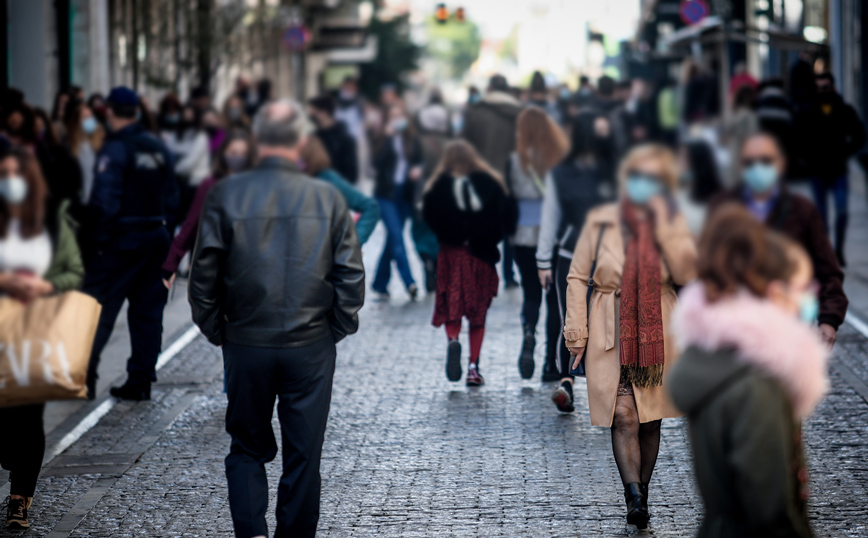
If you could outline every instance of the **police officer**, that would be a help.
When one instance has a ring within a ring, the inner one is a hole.
[[[107,123],[111,132],[96,159],[94,180],[83,239],[87,252],[84,292],[94,296],[103,306],[90,361],[87,381],[90,399],[95,398],[98,366],[101,354],[112,332],[116,319],[125,300],[129,301],[128,316],[132,353],[127,364],[128,379],[123,386],[111,389],[112,396],[130,400],[149,400],[151,383],[156,380],[155,368],[161,347],[163,309],[167,300],[167,290],[162,283],[161,266],[167,255],[171,239],[170,234],[177,216],[179,197],[172,156],[161,140],[147,131],[137,120],[139,100],[135,92],[125,87],[115,87],[107,98]]]

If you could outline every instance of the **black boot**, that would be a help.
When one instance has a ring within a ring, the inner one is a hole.
[[[151,400],[151,382],[139,383],[128,380],[123,386],[110,389],[110,393],[113,397],[124,400],[139,401]]]
[[[534,360],[535,338],[534,329],[528,326],[524,326],[524,338],[519,359],[519,369],[522,379],[529,379],[533,376],[535,365]]]
[[[640,530],[647,528],[649,520],[649,515],[646,502],[646,498],[643,492],[643,485],[639,483],[632,483],[625,486],[625,499],[627,506],[627,524],[636,526]]]
[[[425,271],[425,285],[427,293],[432,293],[436,291],[436,258],[426,256],[423,258]]]
[[[845,212],[836,216],[835,227],[835,248],[840,267],[846,267],[846,262],[844,256],[844,249],[846,236],[846,232],[848,224],[848,216]]]

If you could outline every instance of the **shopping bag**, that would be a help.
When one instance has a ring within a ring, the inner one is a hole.
[[[101,310],[100,304],[90,296],[74,291],[34,300],[26,304],[8,297],[0,297],[0,407],[39,403],[56,400],[87,398],[86,378],[90,356]]]

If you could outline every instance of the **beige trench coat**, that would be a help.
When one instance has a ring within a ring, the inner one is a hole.
[[[564,335],[568,347],[588,347],[585,362],[591,421],[593,425],[611,427],[620,379],[620,368],[618,338],[618,307],[625,251],[619,206],[611,203],[589,212],[576,248],[568,277],[567,306]],[[673,284],[684,285],[696,277],[696,247],[683,215],[679,214],[665,222],[658,223],[654,233],[661,252],[661,294],[665,349],[664,385],[651,388],[633,387],[640,423],[681,416],[669,399],[665,381],[677,358],[674,339],[669,332],[670,317],[677,300]],[[601,240],[589,313],[586,306],[588,282],[601,227],[605,223],[607,227]]]

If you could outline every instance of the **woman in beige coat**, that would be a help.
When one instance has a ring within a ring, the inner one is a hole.
[[[577,366],[587,347],[585,358],[591,424],[611,428],[614,455],[625,489],[629,523],[644,529],[648,524],[647,493],[659,449],[661,419],[680,416],[671,402],[664,384],[665,376],[677,360],[673,338],[668,334],[670,315],[677,301],[675,285],[684,285],[695,277],[696,248],[684,217],[678,212],[670,194],[677,187],[677,173],[673,154],[663,146],[651,144],[636,147],[624,159],[619,170],[620,202],[599,207],[589,213],[575,251],[568,278],[567,305],[564,333],[567,346],[575,357],[573,367]],[[595,258],[597,267],[591,276]]]

